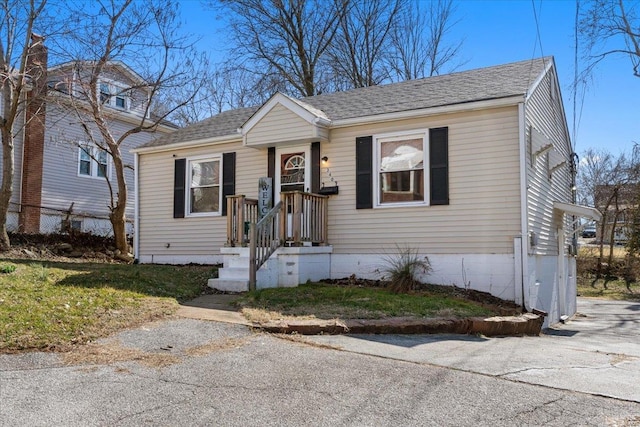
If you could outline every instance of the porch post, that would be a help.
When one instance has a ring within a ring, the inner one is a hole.
[[[250,223],[249,234],[250,238],[249,247],[249,264],[250,262],[249,271],[249,291],[256,291],[256,262],[257,242],[256,223],[252,222]]]

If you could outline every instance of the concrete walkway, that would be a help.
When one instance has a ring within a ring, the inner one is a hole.
[[[206,294],[188,302],[183,303],[176,314],[181,317],[199,320],[208,320],[250,326],[250,324],[238,311],[232,304],[236,300],[240,297],[236,295],[226,294]]]
[[[640,403],[640,303],[578,298],[578,315],[565,324],[557,325],[538,337],[485,338],[480,336],[454,335],[351,335],[305,337],[306,341],[330,346],[351,352],[445,367],[527,383],[621,399]]]

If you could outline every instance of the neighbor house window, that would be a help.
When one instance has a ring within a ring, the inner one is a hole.
[[[189,214],[195,215],[202,214],[220,213],[221,199],[221,162],[219,157],[215,158],[199,159],[189,160],[187,171],[188,186],[189,190],[188,199]]]
[[[79,162],[78,173],[80,176],[84,176],[98,178],[103,178],[107,176],[108,166],[108,155],[106,151],[96,146],[88,144],[82,144],[79,148]]]
[[[399,203],[425,203],[425,181],[424,166],[426,162],[425,152],[426,138],[425,133],[402,135],[382,135],[375,138],[377,152],[378,204],[381,205]]]
[[[129,98],[127,95],[128,91],[124,88],[120,86],[113,83],[107,82],[101,82],[99,86],[100,99],[103,104],[122,109],[129,109]]]

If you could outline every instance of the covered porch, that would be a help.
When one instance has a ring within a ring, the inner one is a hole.
[[[209,286],[218,290],[236,292],[272,287],[292,287],[310,280],[318,280],[330,277],[330,256],[332,249],[327,240],[328,228],[328,196],[298,191],[280,192],[279,202],[272,208],[261,215],[258,200],[241,195],[227,196],[227,242],[221,250],[225,265],[220,269],[218,279],[209,279]]]

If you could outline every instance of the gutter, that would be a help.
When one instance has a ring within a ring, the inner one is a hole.
[[[228,143],[242,142],[242,139],[236,134],[232,135],[228,135],[217,137],[207,138],[196,140],[178,142],[166,145],[146,147],[140,147],[130,150],[130,152],[142,154],[163,152],[176,150],[177,149],[196,148],[201,146],[216,145]]]

